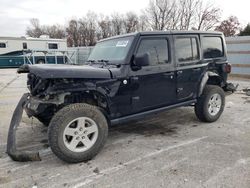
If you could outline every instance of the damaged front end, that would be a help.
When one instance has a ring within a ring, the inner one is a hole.
[[[26,161],[40,161],[41,159],[39,155],[39,152],[27,151],[21,151],[17,149],[16,144],[16,132],[20,123],[22,119],[23,111],[25,110],[27,115],[30,117],[34,116],[35,117],[39,114],[44,112],[45,111],[47,106],[56,105],[63,103],[64,96],[68,95],[65,92],[63,95],[59,95],[60,99],[56,100],[52,100],[48,101],[44,100],[34,97],[32,97],[30,93],[24,93],[14,111],[11,121],[8,134],[7,147],[7,154],[15,161],[25,162]]]
[[[63,66],[60,70],[62,74],[58,74],[58,70],[52,71],[48,67],[46,70],[43,66],[39,67],[34,67],[24,66],[18,69],[18,73],[28,73],[27,86],[30,92],[23,95],[20,100],[13,114],[9,129],[7,144],[7,154],[15,161],[37,161],[41,160],[39,152],[23,151],[18,150],[16,144],[16,132],[22,118],[23,111],[25,111],[28,117],[35,117],[46,126],[42,120],[48,120],[50,121],[54,114],[65,106],[74,103],[87,103],[96,105],[103,109],[109,109],[106,95],[107,96],[111,97],[115,95],[119,88],[120,82],[115,79],[111,79],[110,74],[108,75],[102,70],[103,75],[96,75],[98,70],[92,70],[94,75],[90,76],[90,72],[88,76],[93,78],[87,78],[83,75],[85,71],[82,67],[78,76],[68,71],[68,67],[64,70],[67,76],[63,77]],[[46,76],[45,72],[49,73]]]

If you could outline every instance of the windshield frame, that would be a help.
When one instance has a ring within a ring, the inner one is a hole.
[[[131,42],[130,42],[129,46],[125,55],[122,59],[104,59],[108,65],[110,62],[116,64],[129,64],[128,59],[130,59],[131,55],[131,51],[133,48],[136,37],[136,35],[134,34],[129,34],[127,35],[117,36],[108,38],[98,41],[99,42],[95,45],[109,41],[116,40],[118,41],[128,37]],[[93,59],[91,56],[92,52],[91,52],[87,60],[88,61],[92,63],[98,63],[102,62],[101,59]],[[94,50],[96,46],[92,49],[92,51]],[[106,61],[107,60],[109,61]]]

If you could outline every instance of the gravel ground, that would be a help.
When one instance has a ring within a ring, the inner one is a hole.
[[[55,157],[48,146],[47,139],[47,129],[35,119],[30,119],[24,116],[18,131],[18,148],[41,151],[42,162],[14,162],[6,155],[6,142],[9,124],[16,105],[23,93],[27,91],[26,86],[26,75],[17,75],[14,69],[2,69],[0,75],[0,187],[116,187],[191,187],[229,187],[250,188],[250,97],[240,90],[250,87],[250,81],[232,81],[240,84],[237,92],[227,96],[225,111],[217,122],[209,124],[199,122],[195,116],[192,107],[186,107],[168,111],[142,121],[117,126],[110,129],[108,140],[103,150],[92,160],[86,163],[72,164],[66,164]]]

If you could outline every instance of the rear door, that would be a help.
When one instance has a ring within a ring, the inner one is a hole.
[[[175,51],[176,70],[177,88],[177,97],[179,102],[188,100],[192,99],[196,97],[197,91],[199,85],[199,81],[201,78],[202,73],[203,73],[205,68],[201,63],[201,55],[200,48],[199,35],[197,34],[198,35],[191,34],[193,35],[174,35]]]

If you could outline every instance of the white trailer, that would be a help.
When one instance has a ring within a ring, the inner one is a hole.
[[[47,37],[43,36],[39,38],[11,37],[0,37],[0,67],[18,67],[25,63],[65,63],[64,58],[64,54],[67,50],[67,44],[66,39],[51,39]]]

